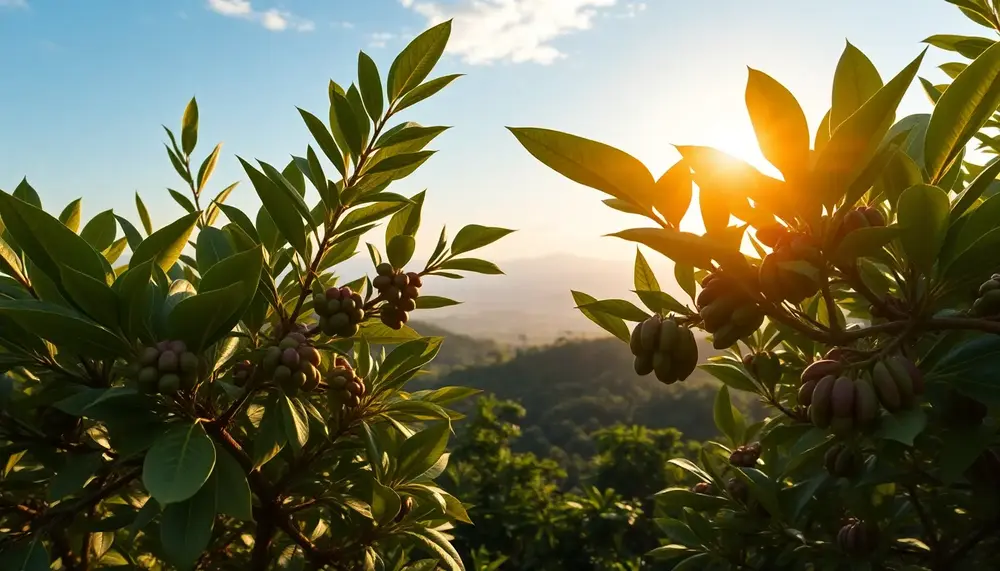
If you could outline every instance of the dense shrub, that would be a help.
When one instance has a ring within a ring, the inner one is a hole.
[[[729,350],[701,367],[722,381],[713,416],[722,437],[702,447],[697,461],[671,460],[701,481],[691,488],[670,487],[656,494],[663,544],[649,555],[678,569],[992,569],[1000,567],[1000,483],[996,406],[1000,404],[1000,232],[994,188],[1000,164],[996,157],[983,167],[965,159],[967,145],[975,138],[992,154],[1000,147],[988,131],[1000,125],[1000,45],[984,38],[936,36],[927,41],[976,59],[969,64],[947,64],[954,83],[943,87],[922,81],[935,104],[933,113],[895,119],[896,107],[916,76],[923,54],[886,82],[860,50],[849,43],[837,67],[830,110],[812,135],[794,95],[765,73],[750,69],[745,101],[763,154],[782,175],[770,178],[747,163],[709,147],[677,146],[682,159],[656,180],[640,162],[624,152],[594,141],[546,129],[515,128],[513,134],[534,157],[572,180],[611,195],[603,201],[611,208],[645,218],[653,224],[613,234],[644,245],[674,261],[674,277],[693,303],[685,304],[662,291],[640,252],[635,260],[635,291],[644,308],[622,299],[597,300],[577,291],[574,301],[586,316],[630,346],[636,371],[670,385],[686,380],[695,357],[689,331],[696,327],[711,333],[715,348]],[[756,394],[770,409],[766,421],[750,424],[731,403],[730,390]],[[996,11],[981,0],[951,1],[978,23],[1000,30]],[[705,233],[683,232],[679,226],[691,203],[695,184]]]
[[[329,84],[330,108],[323,118],[298,110],[316,142],[283,168],[239,159],[263,206],[249,215],[225,203],[236,184],[208,197],[221,145],[197,161],[199,110],[194,99],[186,108],[178,138],[168,129],[167,155],[190,193],[169,192],[188,214],[156,230],[137,195],[142,232],[114,211],[100,212],[81,227],[81,200],[73,201],[56,217],[44,212],[38,195],[25,179],[11,194],[0,192],[0,445],[0,569],[30,571],[117,568],[174,569],[405,569],[465,568],[451,544],[451,522],[469,522],[463,503],[434,483],[447,464],[446,447],[456,413],[445,407],[475,392],[456,387],[408,393],[403,386],[438,353],[441,337],[423,337],[405,325],[411,312],[455,303],[423,292],[435,277],[461,278],[457,272],[501,273],[493,263],[467,255],[507,235],[507,229],[465,225],[448,244],[444,230],[424,268],[410,271],[424,194],[406,197],[387,190],[434,154],[424,148],[446,128],[396,121],[404,110],[437,92],[458,76],[427,78],[449,39],[450,22],[421,33],[396,57],[383,84],[373,60],[360,53],[357,85]],[[387,219],[384,249],[367,244],[375,269],[373,278],[337,275],[337,265],[354,256],[361,237]]]

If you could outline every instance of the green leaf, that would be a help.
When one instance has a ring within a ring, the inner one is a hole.
[[[255,470],[266,464],[278,454],[287,442],[283,422],[283,416],[277,400],[278,396],[274,395],[265,404],[263,417],[260,422],[256,436],[253,441],[253,465]]]
[[[946,237],[949,224],[949,210],[950,206],[947,193],[937,187],[922,184],[911,187],[901,194],[897,207],[897,222],[901,229],[899,240],[909,260],[926,274],[930,273]]]
[[[716,427],[734,443],[739,442],[739,436],[729,392],[727,385],[723,385],[717,394],[714,405],[713,412],[713,416]]]
[[[945,34],[941,34],[928,37],[923,42],[948,51],[956,52],[965,57],[973,60],[977,59],[992,46],[996,43],[995,40],[979,37]]]
[[[230,321],[239,319],[239,311],[256,292],[256,287],[249,290],[245,283],[238,282],[225,287],[208,291],[183,299],[172,309],[167,317],[167,330],[171,338],[183,340],[195,351],[201,351],[226,335],[231,329]]]
[[[400,446],[397,461],[396,480],[403,482],[408,482],[420,476],[435,464],[446,449],[451,429],[450,422],[437,422],[430,424],[425,428],[406,439]]]
[[[660,286],[654,273],[638,247],[636,249],[636,256],[634,266],[634,285],[636,290],[649,291],[660,291]]]
[[[893,440],[900,442],[908,446],[914,446],[914,438],[923,431],[927,423],[927,417],[925,412],[921,407],[893,414],[882,415],[880,424],[875,434],[877,438]]]
[[[247,479],[240,464],[225,450],[216,445],[216,464],[211,478],[216,486],[216,493],[218,512],[243,521],[253,521],[251,493]]]
[[[358,120],[349,100],[345,96],[335,91],[331,93],[331,118],[336,120],[336,127],[343,135],[352,156],[358,157],[361,153],[363,144],[362,138],[362,134],[358,126]]]
[[[385,217],[395,213],[408,206],[406,203],[376,203],[351,210],[341,221],[336,230],[336,234],[343,234],[351,230],[379,220]]]
[[[1000,336],[992,335],[983,335],[965,343],[959,344],[945,355],[927,374],[927,382],[950,386],[962,393],[992,407],[1000,406],[1000,377],[996,373],[996,363],[1000,355]]]
[[[398,514],[402,503],[398,494],[392,489],[383,485],[377,481],[372,481],[372,500],[370,504],[373,518],[379,523],[384,524],[392,521]]]
[[[626,321],[640,322],[647,319],[651,316],[633,304],[625,300],[615,299],[609,299],[592,302],[577,306],[577,309],[610,315]]]
[[[262,202],[263,207],[285,240],[301,255],[305,256],[306,248],[306,232],[302,216],[292,203],[294,199],[290,197],[288,192],[279,188],[277,184],[254,167],[241,158],[237,157],[243,166],[249,177]]]
[[[689,165],[683,160],[677,162],[664,173],[656,182],[652,197],[652,204],[668,223],[672,224],[675,228],[679,227],[680,223],[690,206],[693,193],[693,181]],[[635,209],[636,214],[646,214],[640,209]]]
[[[395,211],[386,228],[386,241],[397,235],[415,235],[420,225],[424,199],[426,195],[426,191],[422,191],[413,196],[411,203],[403,205],[402,207]]]
[[[409,327],[404,325],[401,329],[396,330],[390,328],[379,322],[368,322],[361,325],[359,333],[359,337],[363,338],[373,345],[380,344],[394,344],[413,339],[418,339],[421,337],[416,331]]]
[[[683,314],[689,314],[692,312],[672,296],[662,291],[655,291],[633,290],[645,306],[655,313],[666,313],[673,312]]]
[[[931,184],[940,181],[958,155],[992,115],[1000,104],[1000,42],[989,48],[960,74],[942,95],[934,109],[925,138],[925,169]]]
[[[81,491],[94,476],[103,463],[102,458],[103,454],[99,452],[84,454],[68,454],[66,462],[49,482],[48,491],[48,501],[57,501]]]
[[[347,171],[344,161],[343,155],[333,137],[323,121],[318,118],[314,115],[300,108],[297,108],[311,134],[321,149],[337,170],[342,176],[346,176]]]
[[[418,86],[429,74],[443,53],[449,38],[451,30],[451,20],[447,20],[424,31],[415,38],[400,52],[391,65],[387,78],[387,89],[390,102],[394,102]]]
[[[113,289],[103,282],[68,267],[64,267],[61,273],[61,281],[65,290],[76,306],[92,319],[105,326],[113,329],[117,327],[119,320],[118,308],[119,304],[118,298]]]
[[[433,155],[437,151],[417,151],[419,152],[397,154],[378,160],[381,154],[376,156],[375,160],[370,168],[366,169],[366,174],[371,175],[383,173],[395,175],[407,169],[411,170],[417,168]]]
[[[416,305],[417,309],[434,309],[452,306],[462,303],[448,298],[437,296],[421,296],[416,299]]]
[[[745,373],[743,369],[727,363],[705,363],[698,366],[701,369],[707,372],[724,383],[727,386],[734,389],[757,394],[758,390],[755,382]]]
[[[222,147],[222,143],[218,143],[213,150],[203,161],[199,169],[196,182],[197,182],[197,192],[200,194],[204,189],[215,168]]]
[[[829,120],[829,129],[832,134],[840,125],[883,87],[883,81],[878,71],[866,55],[848,41],[838,63],[834,78],[832,104]]]
[[[215,520],[217,499],[215,486],[205,485],[197,494],[185,501],[165,506],[160,520],[160,540],[168,559],[182,569],[189,569],[207,549],[211,540]]]
[[[676,262],[704,269],[710,268],[713,252],[709,243],[702,236],[670,229],[658,228],[639,228],[621,231],[610,235],[618,238],[643,244],[664,255]]]
[[[975,204],[984,193],[996,180],[1000,172],[1000,156],[991,160],[960,195],[956,199],[951,209],[951,222],[953,223]]]
[[[182,149],[186,155],[190,155],[193,151],[196,145],[198,136],[198,126],[199,114],[196,100],[193,96],[185,109],[182,119],[182,130],[181,135]]]
[[[288,443],[290,443],[295,450],[300,450],[307,444],[309,437],[309,426],[307,413],[297,399],[289,397],[286,395],[279,395],[279,402],[283,429]]]
[[[143,466],[142,482],[150,494],[159,504],[164,506],[189,499],[195,495],[212,473],[216,460],[215,446],[199,422],[176,424],[167,429],[155,442],[146,455]]]
[[[464,271],[468,271],[483,274],[496,275],[503,274],[502,270],[494,263],[485,260],[473,258],[461,258],[457,259],[450,259],[438,265],[440,269],[446,269]]]
[[[813,180],[818,193],[824,203],[830,204],[839,200],[854,181],[864,170],[869,160],[877,151],[885,135],[892,125],[896,109],[916,74],[925,52],[919,56],[884,86],[833,132],[829,141],[818,157],[813,168]]]
[[[416,104],[434,95],[455,80],[464,75],[462,74],[451,74],[430,80],[416,87],[402,98],[396,106],[395,111],[398,112]]]
[[[897,224],[883,227],[867,227],[854,230],[846,235],[837,247],[834,257],[838,259],[851,260],[861,257],[869,257],[878,254],[889,243],[904,231]]]
[[[413,122],[406,122],[386,131],[379,137],[375,144],[374,148],[379,149],[383,148],[388,149],[398,145],[402,146],[407,143],[416,145],[418,142],[422,145],[428,143],[450,127],[441,126],[429,127],[425,127]]]
[[[195,227],[200,213],[195,212],[186,215],[151,234],[135,249],[129,263],[129,267],[134,267],[146,261],[152,260],[166,273],[176,262],[187,243],[188,238]]]
[[[602,143],[561,132],[536,128],[516,128],[508,127],[525,149],[542,163],[575,182],[604,192],[614,197],[648,207],[651,203],[650,198],[655,191],[655,183],[647,168],[637,159],[627,153]]]
[[[361,139],[361,147],[366,149],[371,129],[371,124],[367,115],[364,103],[356,85],[352,83],[346,93],[346,97],[351,106]]]
[[[106,210],[96,215],[85,225],[80,233],[80,237],[87,241],[93,248],[99,252],[105,250],[113,243],[116,238],[117,232],[117,224],[115,216],[112,210]]]
[[[766,158],[785,175],[785,179],[798,176],[808,168],[810,149],[810,134],[804,113],[794,96],[782,85],[767,74],[751,68],[745,94],[746,103],[761,151]]]
[[[71,230],[74,232],[78,231],[81,221],[82,199],[78,198],[73,201],[66,206],[59,216],[59,220]]]
[[[108,358],[123,357],[131,353],[132,349],[126,341],[108,330],[65,307],[31,299],[19,300],[0,300],[0,314],[9,317],[26,330],[54,344],[64,350],[78,355],[99,358]]]
[[[456,255],[484,247],[506,236],[515,231],[510,229],[483,226],[475,224],[471,224],[465,226],[458,232],[453,240],[451,250],[452,254]]]
[[[137,191],[135,195],[135,200],[138,213],[139,214],[141,223],[148,237],[153,231],[148,211]]]
[[[589,303],[597,302],[596,299],[584,293],[576,291],[571,291],[574,301],[582,314],[602,328],[610,333],[625,343],[629,343],[630,333],[629,329],[622,319],[610,315],[605,313],[596,313],[583,307]]]
[[[234,254],[233,248],[225,233],[221,230],[213,227],[208,226],[201,229],[197,238],[196,251],[198,270],[203,274],[214,266],[218,262]]]
[[[366,53],[359,51],[358,71],[360,90],[367,112],[372,121],[376,122],[380,119],[384,109],[384,98],[380,76],[375,62]]]
[[[178,191],[167,188],[168,192],[175,202],[179,205],[188,213],[195,212],[195,207],[192,201]]]
[[[28,182],[26,178],[23,177],[11,195],[37,208],[42,209],[42,206],[40,198],[37,192]]]
[[[414,237],[407,235],[397,235],[390,240],[386,247],[386,252],[388,260],[393,267],[400,268],[404,267],[412,258],[416,246],[416,242]]]
[[[109,277],[105,270],[106,261],[83,239],[58,220],[40,209],[10,195],[0,191],[0,214],[7,231],[29,259],[44,273],[57,284],[60,278],[60,266],[67,266],[106,283]]]

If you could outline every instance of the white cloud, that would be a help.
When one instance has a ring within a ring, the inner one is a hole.
[[[615,6],[617,0],[462,0],[447,4],[431,0],[400,0],[402,5],[415,11],[426,18],[428,25],[436,24],[450,18],[454,19],[452,35],[448,47],[448,52],[457,54],[468,64],[489,64],[496,61],[527,62],[550,64],[566,56],[551,44],[558,37],[591,28],[595,17],[601,10]],[[643,2],[631,2],[626,5],[626,11],[640,12],[644,7]]]
[[[331,23],[331,26],[335,28],[352,29],[355,27],[354,23],[347,21],[336,21]]]
[[[369,35],[370,40],[369,45],[372,48],[384,48],[389,40],[395,39],[396,35],[397,34],[381,32],[379,33],[373,33]]]
[[[0,0],[0,8],[28,8],[27,0]]]
[[[315,30],[315,25],[312,21],[297,17],[289,12],[272,8],[264,11],[255,10],[249,0],[208,0],[209,9],[223,16],[246,19],[257,22],[265,28],[271,31],[283,31],[289,29],[302,32],[306,32]]]

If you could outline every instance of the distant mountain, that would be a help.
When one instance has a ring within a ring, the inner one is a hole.
[[[561,341],[545,346],[518,349],[514,357],[500,363],[456,369],[447,374],[414,380],[411,389],[455,385],[473,387],[503,399],[515,400],[525,407],[527,415],[521,423],[524,433],[519,445],[524,449],[547,455],[551,447],[587,457],[593,453],[592,432],[617,423],[638,424],[657,428],[676,427],[691,438],[703,439],[715,436],[717,431],[713,422],[713,402],[720,383],[699,369],[687,381],[665,386],[651,376],[639,377],[632,370],[632,357],[626,345],[615,339]],[[740,409],[754,417],[759,417],[759,406],[747,393],[733,393]],[[700,363],[718,353],[703,339],[699,339]]]
[[[499,264],[505,275],[499,276],[472,275],[462,280],[428,279],[424,288],[427,294],[444,296],[461,301],[461,305],[418,313],[420,321],[474,337],[487,338],[518,345],[545,343],[561,338],[591,338],[608,336],[576,310],[570,290],[582,291],[597,298],[623,298],[639,303],[633,295],[633,260],[611,261],[569,255],[554,255],[539,258],[511,260]],[[665,289],[683,301],[687,297],[677,288],[670,288],[674,280],[667,270],[656,268]]]

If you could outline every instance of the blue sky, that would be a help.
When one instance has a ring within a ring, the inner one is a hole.
[[[358,48],[372,54],[383,73],[409,38],[440,18],[455,17],[451,48],[434,73],[467,73],[439,96],[415,108],[403,119],[454,126],[434,143],[439,153],[395,190],[408,194],[428,188],[422,240],[429,249],[443,222],[453,231],[470,222],[521,229],[489,253],[497,260],[565,252],[607,258],[630,256],[634,247],[600,235],[640,222],[602,207],[599,193],[562,180],[523,151],[503,126],[545,126],[601,140],[635,154],[658,176],[678,158],[670,144],[713,144],[762,165],[742,99],[748,66],[763,70],[788,86],[804,106],[813,130],[829,104],[832,74],[846,38],[866,52],[886,78],[897,72],[924,48],[920,41],[934,33],[986,34],[943,0],[712,0],[479,0],[477,10],[471,0],[213,0],[131,1],[0,0],[0,188],[10,191],[25,174],[41,194],[47,209],[56,212],[72,199],[84,195],[84,217],[110,207],[136,221],[131,195],[138,189],[150,207],[157,226],[181,214],[164,189],[184,185],[168,166],[161,123],[176,128],[187,99],[196,94],[201,109],[200,156],[219,140],[226,143],[211,191],[242,177],[235,154],[282,164],[311,142],[294,106],[325,115],[327,79],[346,84],[353,81]],[[920,74],[939,82],[945,76],[934,67],[953,58],[932,47]],[[930,108],[916,83],[898,116]],[[229,201],[239,207],[257,208],[253,190],[245,181]]]

